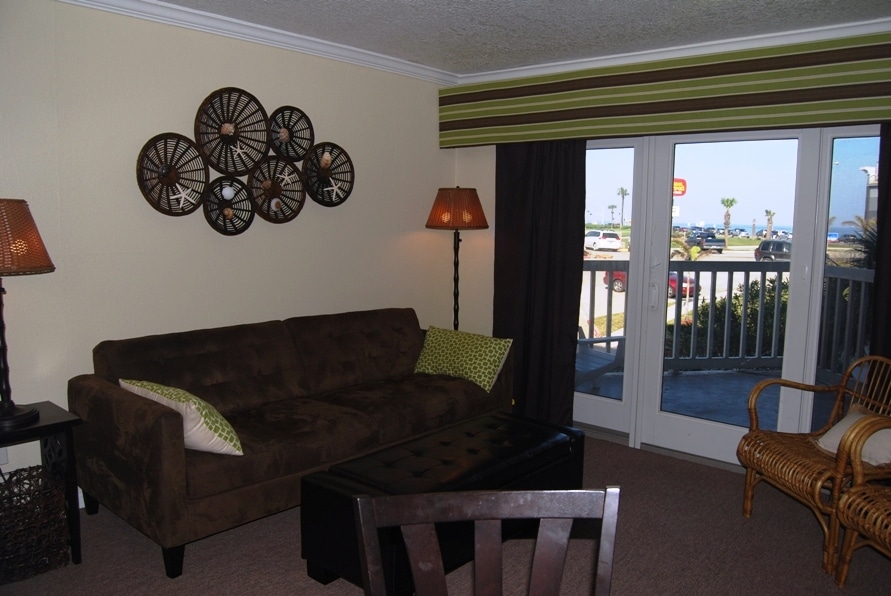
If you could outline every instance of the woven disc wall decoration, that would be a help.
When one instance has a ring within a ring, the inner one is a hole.
[[[239,178],[224,176],[215,179],[208,186],[204,200],[204,211],[205,217],[211,227],[223,235],[232,236],[242,233],[250,226],[254,218],[254,207],[247,187]]]
[[[177,216],[187,215],[200,207],[208,178],[208,167],[197,146],[191,139],[176,133],[162,133],[152,138],[144,145],[137,158],[136,171],[138,185],[144,197],[153,208],[166,215]]]
[[[349,196],[353,188],[355,175],[352,162],[345,150],[336,144],[329,142],[323,142],[312,146],[304,159],[303,172],[307,191],[315,202],[325,206],[332,207],[342,204]]]
[[[248,176],[248,186],[258,215],[265,220],[274,223],[283,223],[293,220],[301,211],[305,202],[305,191],[304,184],[300,170],[294,163],[289,160],[273,156],[269,156],[257,164]]]
[[[303,111],[291,106],[283,106],[274,111],[270,117],[270,142],[272,150],[278,155],[297,161],[301,160],[314,142],[314,132],[312,124],[309,118]]]
[[[269,145],[269,122],[265,111],[260,103],[253,95],[241,89],[230,87],[217,90],[209,95],[202,103],[198,110],[195,121],[195,139],[200,150],[211,166],[222,173],[237,176],[247,174],[254,165],[268,153]]]

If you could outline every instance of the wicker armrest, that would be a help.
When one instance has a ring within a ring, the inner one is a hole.
[[[840,389],[838,385],[830,385],[832,386],[810,384],[779,378],[773,378],[761,381],[755,384],[750,392],[748,400],[748,408],[750,423],[750,430],[754,431],[758,430],[759,426],[757,410],[757,402],[762,392],[766,389],[775,385],[812,392],[812,393],[823,392],[836,392]],[[821,434],[827,430],[829,425],[825,428],[813,434]]]
[[[869,415],[858,420],[845,432],[840,441],[837,453],[837,461],[840,468],[846,467],[849,460],[853,471],[853,485],[862,484],[878,476],[883,477],[891,477],[891,463],[886,466],[873,466],[862,461],[862,449],[871,436],[882,429],[891,429],[891,417],[879,415]]]

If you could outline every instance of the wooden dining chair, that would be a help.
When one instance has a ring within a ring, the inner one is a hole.
[[[853,473],[849,445],[857,433],[857,427],[866,415],[891,416],[891,359],[875,356],[867,356],[852,362],[837,385],[819,386],[782,379],[770,379],[757,383],[750,393],[748,405],[750,429],[741,439],[737,449],[738,459],[746,469],[743,508],[744,517],[749,517],[752,512],[755,486],[764,480],[810,508],[818,519],[824,534],[822,567],[825,572],[834,573],[838,562],[839,524],[836,513],[840,496],[850,487]],[[834,394],[834,404],[827,423],[817,431],[809,433],[778,432],[759,428],[757,401],[764,389],[775,385],[814,393],[825,392]],[[891,465],[863,464],[863,476],[868,481],[891,477]],[[832,435],[835,441],[826,441]]]
[[[514,491],[469,491],[355,498],[355,510],[365,593],[371,596],[385,596],[387,590],[379,540],[379,528],[401,528],[417,596],[447,596],[447,586],[441,550],[435,524],[473,521],[474,561],[474,595],[479,596],[501,596],[503,579],[502,554],[502,520],[540,520],[528,587],[528,596],[541,596],[559,593],[570,534],[575,519],[601,519],[596,567],[592,572],[596,594],[609,594],[619,501],[619,487],[608,487],[602,490]]]

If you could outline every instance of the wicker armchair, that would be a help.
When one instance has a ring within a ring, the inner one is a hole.
[[[867,483],[864,472],[868,464],[863,463],[861,454],[866,441],[877,431],[891,428],[891,417],[881,416],[870,416],[868,420],[858,424],[858,434],[850,442],[850,457],[852,462],[853,476],[852,486],[841,495],[837,508],[837,520],[845,531],[836,572],[836,583],[842,588],[846,580],[854,551],[863,546],[870,545],[886,556],[891,558],[891,486]]]
[[[838,544],[839,528],[835,510],[842,492],[850,486],[853,472],[850,457],[850,446],[862,418],[843,435],[835,454],[818,447],[817,440],[844,417],[851,409],[868,414],[891,416],[891,359],[875,356],[868,356],[854,361],[836,385],[818,386],[782,379],[769,379],[756,384],[750,393],[748,405],[750,430],[741,440],[737,449],[737,457],[746,469],[743,516],[750,517],[755,487],[760,481],[766,481],[807,506],[814,512],[824,532],[823,569],[828,573],[834,573],[838,559]],[[787,433],[759,429],[756,401],[763,390],[773,384],[813,392],[835,393],[835,401],[827,424],[815,433]],[[891,477],[891,466],[862,465],[863,478],[867,481]]]

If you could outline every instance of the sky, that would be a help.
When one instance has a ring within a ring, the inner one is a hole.
[[[748,141],[678,144],[676,148],[674,177],[686,180],[686,194],[673,198],[677,214],[672,225],[685,226],[700,225],[722,227],[725,208],[720,204],[723,197],[736,198],[736,203],[731,210],[731,227],[749,230],[754,222],[757,229],[766,228],[765,210],[769,209],[775,213],[773,221],[776,228],[792,226],[797,154],[797,139],[786,140]],[[863,215],[867,177],[860,167],[877,165],[878,137],[837,140],[834,146],[830,209],[830,215],[835,217],[834,229],[857,215]],[[586,222],[608,224],[612,221],[619,223],[622,210],[622,197],[616,193],[621,186],[633,192],[633,149],[602,149],[588,151],[587,176]],[[625,198],[624,216],[626,223],[631,217],[631,194]],[[609,205],[616,205],[611,221]]]

